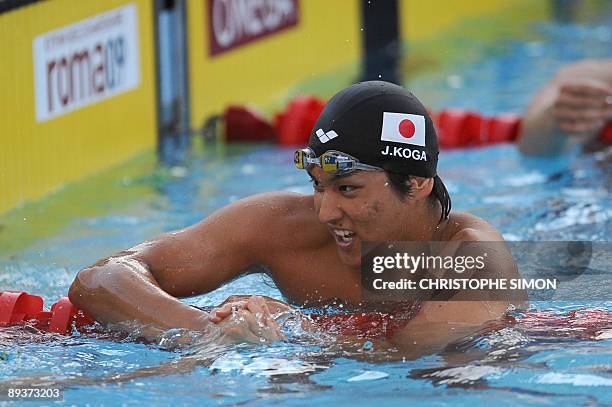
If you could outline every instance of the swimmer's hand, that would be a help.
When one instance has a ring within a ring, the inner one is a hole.
[[[260,320],[273,320],[274,317],[284,312],[291,312],[293,309],[288,305],[268,297],[258,296],[230,296],[223,304],[211,311],[208,318],[212,322],[217,324],[232,315],[232,313],[238,310],[248,310]]]
[[[254,313],[247,308],[233,308],[230,316],[217,323],[217,327],[220,329],[221,341],[228,343],[235,343],[246,342],[257,343],[277,341],[286,339],[286,335],[282,332],[281,327],[270,317],[265,317],[262,312]]]
[[[599,131],[605,126],[606,122],[612,119],[612,88],[605,82],[593,79],[582,79],[561,85],[553,105],[553,117],[558,128],[572,135],[589,135]]]
[[[246,310],[255,316],[256,320],[261,323],[270,324],[275,327],[279,327],[279,322],[285,328],[293,329],[296,325],[292,324],[287,325],[288,321],[298,322],[299,329],[309,332],[314,332],[318,331],[318,327],[309,318],[304,316],[298,309],[292,307],[285,303],[266,296],[256,296],[241,295],[237,296],[231,296],[222,304],[211,311],[208,317],[209,321],[218,325],[235,313],[241,310]]]

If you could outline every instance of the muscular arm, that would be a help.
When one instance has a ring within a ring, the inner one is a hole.
[[[585,60],[565,66],[559,71],[551,81],[538,91],[529,104],[524,114],[521,134],[518,141],[519,148],[524,154],[533,155],[556,155],[564,150],[570,137],[578,134],[584,138],[589,138],[598,133],[612,116],[612,106],[609,101],[612,94],[612,60]]]
[[[136,320],[163,328],[179,327],[196,330],[206,330],[210,323],[205,313],[182,303],[177,297],[196,295],[211,291],[243,273],[251,266],[265,261],[276,246],[270,244],[269,236],[264,232],[272,230],[282,219],[286,205],[295,196],[288,194],[263,194],[239,201],[219,210],[198,224],[177,232],[165,234],[135,247],[104,259],[79,272],[70,289],[69,296],[72,302],[85,310],[100,322],[112,322]]]

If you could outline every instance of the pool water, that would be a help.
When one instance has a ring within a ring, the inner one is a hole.
[[[191,347],[174,349],[172,331],[158,344],[143,344],[132,337],[85,335],[70,337],[32,334],[22,328],[0,329],[0,388],[49,381],[65,387],[65,404],[107,404],[306,405],[405,405],[408,399],[413,405],[603,405],[612,403],[612,322],[605,312],[612,312],[612,301],[533,302],[532,310],[560,316],[563,325],[524,322],[465,338],[443,352],[413,360],[385,361],[368,359],[368,350],[357,354],[343,353],[330,339],[295,335],[294,340],[267,346],[242,345],[219,348],[203,342]],[[262,145],[195,152],[179,165],[135,179],[120,179],[124,188],[147,187],[153,192],[105,215],[77,218],[53,236],[39,239],[26,248],[0,257],[0,290],[19,289],[44,296],[47,304],[64,295],[78,270],[107,255],[162,233],[189,225],[230,202],[255,193],[277,190],[311,193],[306,174],[293,169],[291,149]],[[585,155],[576,148],[565,157],[546,159],[524,158],[509,144],[478,149],[441,152],[439,170],[453,199],[453,210],[468,211],[489,220],[509,240],[576,240],[611,241],[611,149]],[[433,109],[453,106],[480,110],[485,114],[520,110],[532,91],[549,77],[555,67],[580,57],[612,57],[612,31],[610,24],[583,26],[557,26],[546,23],[533,27],[538,41],[501,43],[503,51],[473,62],[470,70],[439,72],[413,81],[409,86]],[[205,306],[218,304],[231,294],[263,294],[282,299],[270,281],[260,275],[248,275],[206,295],[185,300],[192,305]],[[572,319],[570,310],[604,310],[604,316],[588,329],[579,327],[580,316]],[[583,45],[565,46],[568,38],[579,38]]]

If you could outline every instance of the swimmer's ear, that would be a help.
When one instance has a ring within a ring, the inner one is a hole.
[[[431,193],[433,188],[434,182],[434,178],[427,178],[412,176],[409,181],[411,185],[411,192],[414,198],[423,198],[428,197]]]

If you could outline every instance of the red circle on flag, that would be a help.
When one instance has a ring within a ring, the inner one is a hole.
[[[399,133],[405,138],[410,138],[414,136],[416,130],[414,124],[411,120],[407,119],[403,119],[399,124]]]

